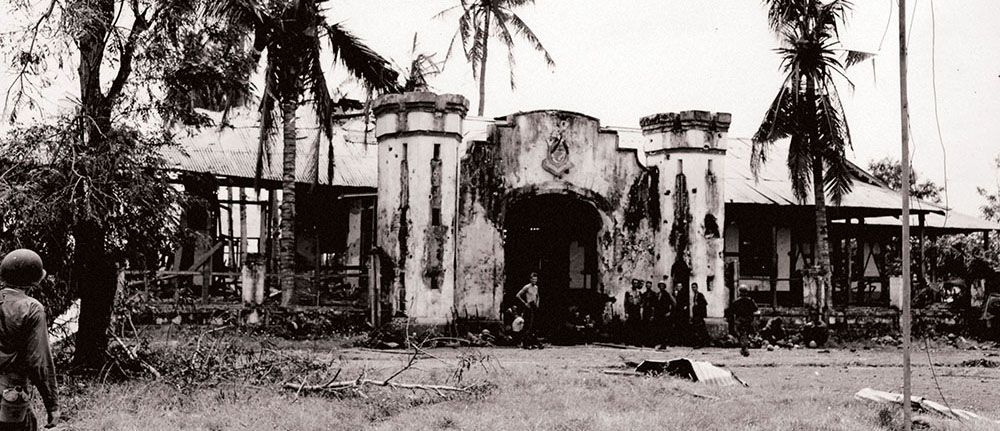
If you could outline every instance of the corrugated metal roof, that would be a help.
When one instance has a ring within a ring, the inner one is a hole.
[[[241,178],[254,178],[257,157],[258,125],[246,123],[222,130],[207,128],[191,136],[179,138],[180,148],[170,148],[164,154],[175,169]],[[787,142],[775,143],[769,155],[770,161],[764,165],[756,180],[750,169],[751,140],[744,138],[729,138],[726,142],[725,198],[727,203],[775,205],[799,205],[792,192],[785,161],[787,157]],[[330,142],[322,138],[319,147],[319,183],[339,186],[377,188],[377,150],[372,133],[365,134],[365,123],[360,118],[348,121],[335,131],[332,141],[335,165],[333,182],[329,181],[327,171]],[[898,193],[880,185],[856,179],[852,192],[845,196],[839,207],[900,210],[901,198]],[[315,127],[299,127],[296,181],[306,183],[313,182],[316,171],[312,156],[319,129]],[[947,215],[927,214],[926,225],[943,229],[977,230],[1000,229],[999,224],[949,210]],[[645,139],[638,128],[606,128],[619,133],[619,147],[642,149]],[[485,139],[491,121],[478,118],[470,118],[465,121],[465,141]],[[281,181],[281,140],[277,139],[269,165],[264,166],[263,180]],[[945,209],[939,205],[913,199],[910,208],[944,213]],[[874,224],[899,225],[898,219],[890,217],[866,218],[866,223]],[[811,197],[801,205],[813,205]],[[639,151],[640,163],[644,162],[644,153]],[[864,173],[859,167],[860,178]]]
[[[298,127],[296,182],[309,183],[316,179],[317,171],[315,161],[316,139],[319,138],[318,183],[337,186],[375,188],[377,184],[377,146],[364,143],[364,124],[356,119],[335,130],[334,136],[329,140],[320,136],[318,127]],[[180,147],[167,149],[164,154],[172,168],[184,171],[210,173],[215,175],[242,178],[254,178],[256,169],[258,146],[258,126],[244,124],[225,129],[207,128],[194,135],[178,137]],[[275,140],[270,161],[264,165],[262,180],[281,181],[282,142],[280,138]],[[332,145],[333,152],[334,172],[332,182],[328,177],[329,150]]]
[[[750,139],[742,138],[729,138],[727,142],[726,175],[726,202],[736,203],[794,205],[800,204],[793,193],[785,162],[788,153],[787,142],[779,142],[774,145],[768,155],[769,161],[763,165],[755,179],[750,167],[750,160],[752,144]],[[860,175],[856,175],[851,192],[844,197],[839,206],[828,202],[829,207],[886,209],[901,209],[901,195],[897,192],[882,186],[861,181]],[[941,207],[928,202],[911,199],[911,209],[944,212]],[[813,205],[813,200],[810,195],[802,205]]]

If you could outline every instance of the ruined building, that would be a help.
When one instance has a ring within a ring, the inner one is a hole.
[[[318,148],[320,163],[306,164],[309,146],[300,146],[302,176],[296,224],[299,228],[297,305],[328,308],[378,324],[403,316],[413,324],[434,326],[466,321],[495,322],[533,272],[540,274],[541,323],[560,324],[574,311],[607,323],[623,316],[624,295],[632,279],[686,285],[697,283],[707,300],[707,324],[717,335],[725,331],[724,313],[742,283],[767,314],[790,316],[793,323],[805,320],[820,300],[806,278],[813,264],[814,212],[812,202],[795,200],[784,162],[788,147],[778,143],[757,175],[750,170],[750,140],[727,137],[730,114],[696,111],[656,114],[639,119],[640,128],[604,127],[597,118],[568,111],[526,111],[492,119],[467,118],[467,102],[462,96],[408,93],[382,97],[373,106],[374,127],[359,118]],[[852,325],[866,319],[892,325],[901,302],[898,255],[900,195],[853,164],[854,188],[839,204],[827,206],[834,289],[821,297],[832,307],[830,324]],[[220,274],[240,275],[217,264],[247,251],[272,259],[278,197],[238,199],[229,187],[253,186],[257,129],[250,126],[232,131],[199,134],[172,158],[178,171],[215,178],[222,186],[216,217],[227,223],[204,223],[206,242],[189,254],[216,257],[185,260],[183,250],[164,274],[215,280],[212,289],[201,287],[202,304],[214,303],[231,290]],[[987,242],[1000,225],[915,199],[911,204],[914,239],[973,232]],[[933,258],[920,249],[914,251],[920,285],[935,300],[946,300],[954,273],[936,269]],[[974,308],[992,293],[1000,294],[1000,283],[987,284],[988,274],[964,279],[961,292]],[[245,241],[236,240],[234,213],[246,208],[250,214]],[[278,187],[278,165],[264,171],[264,188]],[[315,129],[301,129],[300,141],[316,143]]]
[[[697,282],[708,299],[709,326],[722,327],[729,296],[723,278],[724,187],[719,175],[724,169],[729,114],[692,111],[652,115],[641,120],[644,142],[641,148],[622,148],[618,131],[602,128],[598,119],[572,112],[540,111],[517,113],[490,123],[483,139],[463,140],[467,102],[462,96],[409,93],[379,98],[374,108],[378,146],[377,243],[385,257],[380,262],[379,296],[388,299],[390,309],[425,324],[442,324],[457,318],[498,319],[502,304],[536,272],[540,274],[542,314],[555,315],[574,307],[599,313],[606,319],[622,312],[622,298],[632,278],[682,283]],[[594,297],[617,299],[606,307]]]
[[[755,177],[749,169],[749,140],[727,138],[730,114],[695,111],[655,114],[640,119],[640,129],[602,127],[598,119],[566,110],[521,112],[492,120],[466,119],[467,101],[461,96],[423,93],[383,96],[374,105],[378,160],[375,255],[371,293],[378,317],[405,316],[418,324],[436,325],[465,320],[496,320],[533,271],[539,273],[542,318],[557,322],[572,309],[609,321],[623,314],[623,300],[633,278],[671,285],[697,283],[707,300],[708,327],[717,335],[725,331],[724,313],[740,284],[750,285],[755,300],[773,311],[816,308],[817,295],[803,284],[805,270],[812,266],[813,203],[794,201],[783,162],[770,163]],[[855,189],[828,212],[834,271],[834,289],[824,297],[834,308],[831,324],[853,321],[858,308],[884,310],[898,303],[901,284],[892,267],[893,228],[899,234],[900,195],[854,165]],[[1000,225],[957,213],[927,202],[914,202],[914,235],[983,232],[985,241]],[[781,161],[785,149],[778,147],[771,158]]]

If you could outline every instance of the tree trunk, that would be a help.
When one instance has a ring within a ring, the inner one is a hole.
[[[490,22],[490,11],[487,9],[485,16],[484,29],[482,39],[483,46],[482,57],[480,64],[479,83],[479,95],[478,116],[484,116],[485,100],[485,86],[487,69],[488,49]]]
[[[107,254],[104,242],[105,232],[95,220],[81,220],[73,230],[75,245],[71,282],[75,284],[81,301],[81,307],[74,359],[75,364],[90,368],[99,368],[105,362],[108,340],[107,331],[110,325],[117,285],[117,276],[114,263]],[[105,23],[113,22],[115,6],[112,0],[100,0],[92,6],[94,14],[89,20],[88,31],[82,32],[77,39],[80,55],[80,62],[77,70],[80,86],[82,117],[86,124],[82,151],[101,151],[106,144],[104,137],[110,129],[111,105],[101,91],[101,69],[106,46],[105,42],[107,33]]]
[[[293,95],[285,95],[282,100],[281,106],[283,126],[283,158],[281,214],[280,222],[279,261],[280,285],[282,290],[281,307],[292,306],[295,288],[295,264],[296,248],[294,220],[295,216],[295,180],[297,143],[296,114],[297,104]]]
[[[830,254],[829,250],[828,229],[824,182],[823,181],[823,160],[819,157],[814,155],[813,164],[813,179],[815,208],[816,238],[816,246],[814,252],[815,263],[819,270],[820,281],[817,285],[817,303],[819,310],[825,321],[831,304],[830,296],[832,292]]]
[[[81,307],[74,359],[74,363],[85,367],[98,368],[105,362],[108,340],[107,331],[110,325],[117,285],[117,276],[114,262],[107,256],[104,244],[104,232],[96,222],[81,222],[73,232],[77,247],[74,263],[74,282],[77,286],[81,302]]]

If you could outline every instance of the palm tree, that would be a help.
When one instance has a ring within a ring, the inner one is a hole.
[[[415,32],[412,44],[410,56],[410,66],[405,70],[406,78],[402,90],[405,92],[420,91],[429,91],[430,87],[427,81],[430,77],[437,75],[441,72],[441,64],[433,59],[435,54],[430,54],[422,52],[417,53],[418,43],[418,38]]]
[[[265,83],[259,108],[261,125],[257,166],[257,176],[261,175],[265,160],[269,158],[272,137],[276,131],[275,111],[280,112],[283,138],[282,199],[280,206],[280,219],[279,271],[282,293],[281,306],[289,306],[292,302],[295,283],[294,271],[296,250],[294,221],[295,215],[295,180],[297,146],[296,109],[306,101],[303,97],[307,92],[311,97],[310,103],[315,112],[323,134],[328,137],[332,136],[337,102],[331,97],[321,62],[325,39],[332,50],[334,61],[340,64],[353,76],[376,92],[399,91],[398,74],[387,61],[339,24],[329,24],[318,5],[325,0],[303,0],[295,1],[273,0],[258,3],[253,0],[220,0],[212,5],[210,13],[245,30],[251,36],[256,55],[267,52],[264,76]]]
[[[852,176],[844,153],[851,144],[849,130],[833,79],[835,75],[843,76],[844,67],[837,56],[838,28],[850,6],[847,0],[766,0],[770,27],[780,35],[783,46],[777,50],[783,58],[782,68],[786,75],[779,92],[773,101],[753,139],[751,166],[755,174],[767,159],[769,150],[777,140],[790,138],[787,164],[794,194],[800,202],[806,202],[811,185],[815,208],[816,242],[814,249],[814,263],[819,275],[817,290],[818,308],[825,314],[830,304],[831,271],[827,221],[826,200],[827,194],[836,205],[852,188]]]
[[[465,55],[472,68],[473,75],[479,82],[479,95],[478,116],[484,115],[485,99],[485,80],[490,36],[496,37],[507,49],[511,88],[515,88],[514,70],[515,60],[513,54],[514,36],[519,36],[531,44],[534,50],[542,53],[546,62],[550,67],[555,66],[553,59],[532,31],[512,9],[528,4],[534,4],[534,0],[460,0],[460,4],[443,11],[436,16],[440,17],[457,8],[461,8],[462,13],[459,18],[457,30],[451,41],[445,60],[449,58],[456,39],[460,37]]]

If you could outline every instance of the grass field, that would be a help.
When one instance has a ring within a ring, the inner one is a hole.
[[[865,387],[902,393],[901,351],[894,347],[859,349],[753,351],[749,358],[740,357],[736,349],[700,349],[676,348],[660,351],[585,346],[551,347],[542,350],[435,348],[392,382],[478,386],[473,394],[441,395],[427,391],[372,387],[327,394],[282,389],[282,383],[318,384],[337,379],[385,379],[406,365],[410,355],[398,352],[390,353],[347,347],[347,340],[289,342],[220,331],[200,336],[187,332],[164,332],[157,335],[152,347],[160,356],[198,359],[174,361],[159,380],[108,381],[68,379],[63,387],[67,429],[94,430],[355,430],[609,430],[652,429],[703,430],[841,430],[898,429],[902,417],[899,409],[853,399],[854,393]],[[1000,374],[998,350],[961,350],[945,346],[931,349],[933,369],[946,400],[954,408],[967,409],[995,419],[1000,418]],[[624,368],[624,362],[680,357],[709,361],[732,369],[749,387],[714,387],[669,377],[640,377],[604,374],[603,369]],[[913,393],[942,402],[924,350],[914,352]],[[933,430],[995,430],[993,423],[965,424],[925,415]],[[243,354],[217,353],[238,345]],[[216,355],[196,353],[214,345]],[[462,370],[460,382],[454,371]]]

